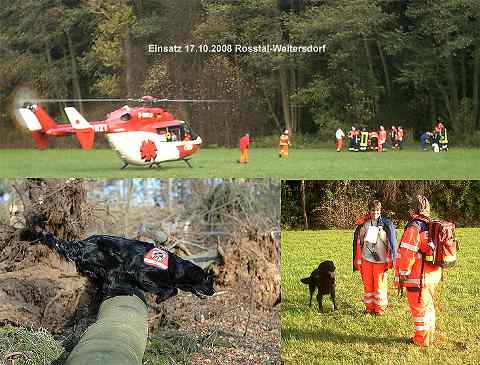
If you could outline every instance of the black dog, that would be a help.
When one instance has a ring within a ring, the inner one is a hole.
[[[36,240],[50,247],[69,260],[75,262],[78,271],[102,283],[104,293],[110,293],[119,287],[131,286],[157,295],[156,302],[159,303],[177,294],[178,289],[192,293],[202,299],[215,293],[213,286],[213,277],[205,273],[203,269],[191,262],[183,259],[176,255],[162,248],[157,248],[151,243],[119,237],[106,235],[94,235],[83,240],[69,241],[59,239],[50,234],[34,233]]]
[[[334,309],[337,309],[335,298],[335,266],[333,262],[328,260],[321,263],[320,264],[317,269],[314,270],[308,278],[301,279],[302,283],[309,285],[310,299],[309,305],[311,308],[312,301],[312,297],[316,289],[318,289],[317,298],[316,296],[319,307],[319,311],[323,313],[323,295],[330,294],[330,296],[334,306]]]

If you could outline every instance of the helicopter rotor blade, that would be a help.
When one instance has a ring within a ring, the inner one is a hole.
[[[150,99],[144,99],[140,98],[136,99],[131,98],[127,99],[123,98],[114,99],[106,98],[97,98],[93,99],[26,99],[22,100],[22,104],[36,104],[57,103],[61,102],[64,103],[87,102],[126,102],[141,103],[145,104],[168,103],[170,102],[175,103],[227,103],[232,102],[231,100],[217,99],[158,99],[154,98]]]
[[[232,102],[231,100],[217,99],[159,99],[156,101],[161,102],[169,102],[188,103],[225,103]]]
[[[130,101],[133,99],[33,99],[31,100],[26,100],[23,102],[28,103],[33,103],[31,104],[40,103],[47,103],[68,102],[117,102],[126,101]]]

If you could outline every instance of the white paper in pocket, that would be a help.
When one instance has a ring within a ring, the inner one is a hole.
[[[372,243],[376,243],[377,241],[378,236],[379,232],[379,227],[371,226],[369,226],[365,237],[365,241]]]

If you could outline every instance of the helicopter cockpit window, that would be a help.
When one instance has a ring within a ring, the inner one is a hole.
[[[173,142],[182,141],[184,140],[183,127],[184,126],[173,126],[175,127],[159,128],[156,131],[159,136],[160,136],[160,140],[167,142]]]
[[[131,119],[131,115],[130,113],[127,113],[123,114],[120,118],[121,120],[126,121],[127,121]]]

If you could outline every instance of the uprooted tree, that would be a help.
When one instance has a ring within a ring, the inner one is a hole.
[[[279,210],[279,186],[269,181],[239,181],[207,182],[183,181],[175,192],[172,181],[162,182],[162,192],[159,196],[185,200],[183,208],[173,202],[154,203],[147,209],[143,206],[137,207],[139,183],[131,180],[119,181],[128,194],[119,194],[114,203],[107,205],[91,193],[103,188],[111,199],[114,190],[110,182],[93,182],[76,179],[60,180],[26,179],[13,182],[12,189],[16,195],[16,205],[21,207],[14,213],[21,216],[14,224],[1,224],[0,232],[0,322],[24,326],[43,327],[55,332],[75,331],[77,337],[94,318],[102,296],[97,287],[87,278],[78,274],[74,264],[60,257],[46,246],[22,241],[22,232],[25,228],[49,232],[60,238],[69,240],[82,239],[92,233],[110,233],[155,241],[155,230],[164,230],[170,237],[167,247],[187,254],[193,260],[207,257],[210,268],[215,274],[217,285],[234,288],[258,306],[271,306],[280,295],[280,280],[279,265],[280,249],[277,237]],[[150,316],[154,322],[161,318],[162,308],[154,305],[150,298],[151,305]],[[150,323],[154,328],[158,324]]]

